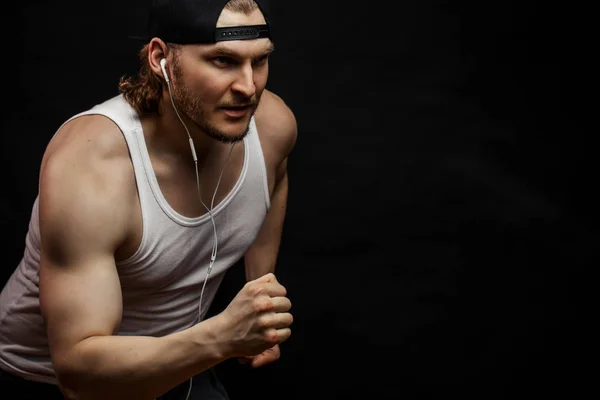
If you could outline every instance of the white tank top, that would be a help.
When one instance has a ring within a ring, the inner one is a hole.
[[[143,234],[140,246],[133,256],[117,265],[123,297],[123,315],[118,335],[162,336],[188,328],[198,322],[200,293],[207,273],[213,241],[213,228],[208,214],[197,218],[184,217],[170,207],[160,190],[147,150],[140,121],[134,109],[120,95],[68,119],[65,123],[79,116],[93,114],[104,115],[116,123],[126,139],[134,169],[139,194],[143,225]],[[39,279],[40,241],[38,213],[38,197],[34,202],[26,240],[24,256],[0,295],[0,368],[28,379],[56,384],[38,299]],[[218,236],[218,255],[208,279],[202,300],[202,319],[211,303],[227,269],[241,259],[256,237],[270,205],[264,159],[253,117],[248,134],[244,140],[244,163],[239,179],[229,194],[213,210]]]

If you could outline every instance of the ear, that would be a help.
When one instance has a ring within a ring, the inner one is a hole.
[[[167,46],[161,39],[157,38],[153,38],[148,45],[148,63],[150,68],[156,75],[165,79],[163,75],[162,70],[160,64],[160,59],[166,58],[167,50]]]

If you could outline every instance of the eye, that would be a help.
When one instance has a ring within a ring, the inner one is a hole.
[[[268,55],[266,55],[261,57],[260,57],[254,60],[253,64],[256,65],[260,65],[265,64],[268,59]]]
[[[232,58],[224,56],[218,56],[213,58],[213,62],[219,66],[227,66],[235,64],[235,60],[232,59]]]

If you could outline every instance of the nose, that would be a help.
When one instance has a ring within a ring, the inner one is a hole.
[[[249,65],[244,65],[239,68],[239,73],[232,87],[233,90],[246,98],[252,98],[256,92],[256,85],[254,79],[254,71],[252,65],[248,64]]]

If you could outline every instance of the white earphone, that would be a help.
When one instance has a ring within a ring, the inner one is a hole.
[[[217,256],[218,240],[216,226],[212,211],[214,207],[214,202],[217,192],[223,173],[231,155],[235,142],[231,147],[227,158],[224,164],[217,182],[212,198],[210,208],[206,206],[202,200],[200,189],[199,174],[198,170],[197,157],[195,150],[194,143],[187,127],[178,112],[173,99],[169,77],[166,71],[166,59],[162,58],[160,61],[160,65],[165,81],[166,81],[170,99],[177,116],[187,132],[192,155],[195,165],[198,196],[201,203],[207,211],[210,217],[213,228],[213,236],[214,238],[209,266],[202,288],[200,296],[198,312],[198,319],[201,319],[202,305],[202,299],[207,280]],[[193,378],[191,376],[186,400],[188,399],[191,392]]]
[[[166,71],[165,64],[166,66],[166,60],[164,57],[162,60],[161,58],[160,64],[164,79],[168,85],[170,83],[168,75]]]
[[[166,58],[161,58],[160,63],[161,69],[168,88],[170,100],[177,116],[187,132],[192,156],[195,164],[198,195],[200,201],[207,211],[210,217],[213,227],[214,240],[211,255],[209,267],[202,289],[199,304],[199,317],[200,319],[202,308],[201,308],[204,289],[208,276],[210,273],[217,256],[218,242],[216,227],[212,212],[216,195],[222,176],[233,149],[233,144],[230,150],[226,161],[217,182],[213,195],[210,208],[206,206],[202,200],[200,189],[199,175],[198,171],[197,158],[193,140],[187,127],[181,117],[174,102],[169,77],[166,68]]]

